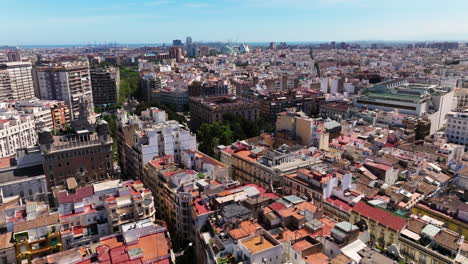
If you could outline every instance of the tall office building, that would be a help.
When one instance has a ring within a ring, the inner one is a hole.
[[[187,56],[191,57],[195,57],[199,56],[199,48],[197,44],[188,44],[187,47]]]
[[[177,39],[175,40],[173,40],[173,46],[182,46],[183,45],[181,40]]]
[[[186,39],[186,45],[188,45],[192,44],[192,39],[189,35]]]
[[[0,64],[0,100],[4,101],[11,100],[20,100],[29,99],[34,97],[34,85],[32,77],[32,64],[29,62],[8,62],[4,64]]]
[[[93,97],[93,101],[94,105],[112,105],[118,103],[118,95],[120,83],[120,73],[118,68],[114,67],[109,67],[107,68],[97,68],[90,71],[91,75],[92,91]]]
[[[79,117],[80,102],[81,100],[92,102],[92,91],[89,65],[88,61],[76,61],[74,62],[61,62],[38,67],[36,69],[36,78],[37,86],[39,89],[40,98],[48,100],[57,100],[64,101],[68,106],[71,112],[70,116],[73,121]],[[88,106],[93,109],[92,103]]]

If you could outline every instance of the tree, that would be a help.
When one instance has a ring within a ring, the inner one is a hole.
[[[233,141],[233,132],[230,127],[226,125],[219,122],[216,122],[211,124],[205,123],[201,126],[197,133],[198,139],[200,143],[199,147],[200,151],[201,151],[211,156],[214,154],[214,148],[219,145],[230,145]]]
[[[124,102],[130,97],[138,97],[140,92],[140,84],[139,73],[126,67],[122,66],[120,68],[120,76],[119,99],[119,103],[123,103]]]

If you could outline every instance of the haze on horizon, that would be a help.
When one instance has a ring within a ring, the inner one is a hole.
[[[464,0],[396,0],[392,1],[376,0],[203,0],[196,1],[184,0],[104,0],[96,1],[88,0],[72,1],[50,0],[39,1],[33,0],[14,1],[8,0],[0,0],[3,10],[0,20],[0,45],[34,45],[102,43],[106,42],[131,43],[169,43],[174,39],[181,39],[185,41],[185,36],[192,36],[194,41],[258,42],[279,41],[348,41],[371,40],[398,41],[447,40],[468,40],[468,34],[468,1]]]

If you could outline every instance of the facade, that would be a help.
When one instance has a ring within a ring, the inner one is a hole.
[[[328,174],[315,170],[313,166],[310,170],[305,168],[301,169],[294,173],[283,176],[283,189],[285,194],[294,195],[301,197],[307,197],[321,203],[336,194],[338,195],[342,193],[337,193],[336,189],[341,190],[347,190],[351,188],[352,175],[349,173],[342,175],[336,172]]]
[[[31,263],[32,259],[63,251],[60,235],[59,214],[51,214],[37,217],[31,220],[16,223],[13,234],[13,240],[15,241],[16,255],[17,263]]]
[[[454,95],[457,101],[457,105],[456,110],[459,111],[463,111],[468,105],[468,88],[464,87],[462,88],[455,88],[455,92]]]
[[[50,130],[42,130],[39,134],[39,138],[40,148],[44,159],[43,164],[44,172],[47,178],[49,188],[60,185],[65,185],[68,177],[75,177],[78,184],[91,183],[108,179],[114,172],[112,153],[112,139],[109,133],[108,126],[105,121],[101,120],[97,124],[95,133],[88,130],[80,130],[73,134],[57,136],[53,136]]]
[[[166,105],[170,105],[175,106],[175,110],[178,112],[182,112],[188,109],[188,96],[187,89],[185,88],[178,87],[176,88],[166,88],[158,90],[153,93],[153,97],[155,101],[156,102],[160,104]]]
[[[278,264],[282,263],[283,245],[268,232],[260,228],[259,228],[250,236],[243,238],[239,240],[239,248],[241,252],[239,259],[245,260],[247,264],[248,263],[261,263]]]
[[[4,264],[15,263],[16,263],[15,244],[11,242],[12,236],[12,234],[13,233],[10,232],[6,233],[0,234],[0,239],[1,243],[0,248],[0,263]]]
[[[445,116],[455,107],[454,103],[455,101],[454,92],[451,88],[447,88],[436,85],[430,85],[413,83],[409,83],[404,80],[399,79],[388,81],[377,84],[371,88],[367,88],[360,96],[354,97],[353,101],[353,105],[360,108],[365,107],[372,110],[377,109],[387,111],[391,111],[398,110],[400,113],[417,116],[427,116],[431,121],[431,134],[435,132],[444,126],[446,122]]]
[[[106,196],[104,200],[104,206],[107,216],[107,220],[110,232],[118,232],[121,225],[130,223],[145,219],[153,221],[155,220],[155,208],[153,194],[149,189],[145,188],[142,182],[138,181],[128,181],[120,184],[118,188],[117,193]]]
[[[35,120],[36,126],[36,130],[38,131],[43,128],[47,128],[58,131],[63,130],[66,126],[70,124],[69,110],[67,106],[64,102],[60,101],[56,101],[42,100],[33,99],[31,100],[25,100],[13,102],[11,107],[16,109],[18,111],[33,115]]]
[[[172,156],[166,156],[154,160],[146,164],[142,180],[149,187],[156,197],[155,203],[158,209],[158,217],[165,220],[173,233],[177,234],[176,239],[179,241],[193,241],[195,236],[195,231],[192,219],[193,193],[196,187],[196,181],[199,179],[195,171],[177,167],[172,161]]]
[[[143,99],[148,102],[155,102],[156,100],[155,96],[157,92],[161,90],[162,86],[162,79],[158,76],[151,74],[147,74],[149,75],[144,75],[142,80],[141,83],[143,94]]]
[[[220,97],[210,97],[206,98],[202,97],[193,97],[189,98],[189,106],[191,117],[191,129],[196,130],[204,123],[208,123],[221,122],[223,119],[223,115],[229,113],[242,116],[249,121],[254,121],[259,119],[260,110],[258,104],[248,99],[224,96]]]
[[[273,92],[266,94],[244,94],[245,97],[250,98],[256,101],[260,106],[260,113],[261,117],[267,119],[271,120],[275,120],[278,114],[290,108],[294,108],[305,113],[310,116],[318,114],[319,108],[325,99],[324,97],[319,94],[304,94],[296,92],[291,90],[287,91],[283,91]]]
[[[366,228],[369,230],[371,241],[383,248],[387,248],[393,245],[398,245],[398,240],[400,233],[405,227],[407,223],[405,219],[389,212],[384,209],[371,205],[364,201],[360,201],[352,208],[352,215],[350,219],[350,222],[358,226]]]
[[[455,259],[462,245],[464,239],[457,233],[446,229],[442,227],[427,223],[420,219],[413,218],[408,221],[408,226],[401,233],[398,240],[399,244],[399,248],[403,259],[407,262],[432,263],[450,264],[455,263]]]
[[[136,177],[142,174],[144,165],[155,157],[163,155],[172,155],[178,163],[181,158],[181,154],[183,150],[194,150],[197,148],[196,137],[188,129],[183,127],[176,120],[167,120],[167,115],[164,111],[153,107],[144,111],[140,117],[133,116],[129,116],[127,112],[120,112],[118,124],[118,149],[120,165],[123,172]]]
[[[78,61],[74,62],[64,62],[37,67],[35,70],[36,76],[36,85],[39,89],[39,99],[64,101],[70,110],[70,117],[72,121],[78,118],[80,113],[80,104],[81,100],[89,101],[91,103],[87,106],[92,110],[93,109],[92,100],[93,102],[90,71],[88,61]]]
[[[447,114],[447,125],[445,130],[445,134],[448,140],[448,142],[457,144],[464,145],[466,151],[468,148],[468,112],[451,112]]]
[[[22,100],[27,99],[34,98],[35,95],[34,84],[32,76],[32,64],[29,62],[8,62],[4,64],[0,64],[0,101],[17,100]]]
[[[58,210],[60,217],[60,231],[64,249],[77,248],[89,244],[98,242],[100,237],[111,234],[110,227],[107,220],[108,216],[104,206],[104,201],[107,196],[116,194],[119,186],[120,180],[113,180],[80,187],[56,191],[54,195],[56,199]]]
[[[169,48],[169,54],[170,58],[179,60],[182,59],[183,55],[182,49],[179,47],[177,47],[181,45],[182,44],[177,45],[173,45],[175,46]]]
[[[278,115],[276,122],[276,132],[278,136],[290,140],[295,140],[300,144],[307,147],[313,146],[321,150],[328,150],[329,144],[329,134],[326,130],[324,121],[320,119],[314,119],[310,118],[301,112],[289,111],[288,112],[284,112]]]
[[[241,150],[232,154],[232,177],[242,183],[254,183],[268,189],[274,188],[282,186],[282,176],[293,172],[298,169],[307,167],[316,161],[312,156],[314,152],[305,150],[305,149],[299,146],[294,146],[290,147],[283,145],[276,149],[268,150],[258,147],[248,150]]]
[[[34,147],[37,143],[37,137],[36,126],[34,118],[32,115],[22,113],[14,112],[0,112],[0,158],[8,157],[16,155],[17,149],[26,148],[30,148]]]
[[[188,88],[188,94],[190,97],[209,96],[224,96],[229,95],[234,93],[233,89],[228,81],[224,80],[215,79],[211,79],[201,83],[197,82],[192,83]]]
[[[99,68],[91,69],[90,73],[91,79],[92,88],[93,100],[94,105],[103,105],[103,106],[116,104],[118,102],[118,98],[120,83],[120,73],[119,68],[113,67],[109,67],[107,68]]]

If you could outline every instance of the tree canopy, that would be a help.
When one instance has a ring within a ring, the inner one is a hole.
[[[216,122],[211,124],[205,123],[201,126],[197,132],[197,138],[200,143],[199,147],[200,151],[201,151],[209,155],[213,155],[214,148],[219,145],[230,145],[233,141],[233,131],[226,125],[219,122]]]

